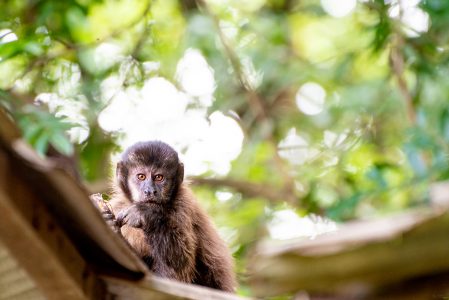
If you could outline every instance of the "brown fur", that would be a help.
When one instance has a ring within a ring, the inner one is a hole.
[[[218,234],[210,219],[200,207],[190,189],[182,180],[183,174],[183,167],[180,161],[178,168],[182,167],[182,172],[177,172],[178,179],[170,183],[176,187],[166,203],[160,204],[146,203],[137,203],[136,199],[129,199],[134,193],[129,190],[138,189],[130,184],[128,178],[121,178],[125,175],[131,174],[135,165],[131,166],[123,172],[118,172],[116,188],[117,192],[110,202],[115,216],[125,215],[126,222],[121,228],[121,233],[135,251],[155,274],[184,282],[197,284],[230,292],[235,291],[235,282],[232,258],[227,247]],[[148,142],[148,147],[169,147],[168,145],[161,143],[154,146],[154,142]],[[120,166],[128,168],[125,161]],[[128,153],[134,154],[132,146]],[[161,160],[165,158],[155,156]]]
[[[142,242],[145,241],[145,237],[144,233],[142,229],[136,228],[126,225],[125,225],[120,228],[122,236],[126,239],[128,243],[140,257],[144,257],[146,254],[150,253],[150,247],[148,243]],[[116,196],[112,199],[110,201],[111,206],[114,213],[115,214],[128,207],[132,204],[127,198],[120,194],[116,192]]]

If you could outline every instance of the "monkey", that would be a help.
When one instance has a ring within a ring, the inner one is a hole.
[[[233,268],[233,260],[229,250],[224,241],[220,237],[209,217],[199,205],[191,190],[184,181],[184,165],[179,159],[177,152],[167,144],[159,141],[138,142],[125,150],[116,166],[115,186],[112,198],[109,202],[112,210],[109,215],[109,221],[113,220],[114,227],[125,239],[138,256],[142,259],[151,271],[159,276],[230,292],[234,292],[236,283]]]

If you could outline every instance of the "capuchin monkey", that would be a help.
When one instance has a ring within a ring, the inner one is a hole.
[[[104,217],[113,223],[129,244],[155,274],[164,277],[230,292],[235,291],[235,279],[233,271],[233,261],[228,248],[218,234],[209,218],[199,206],[191,191],[183,181],[184,173],[184,166],[179,160],[177,152],[168,145],[157,141],[136,143],[122,154],[121,161],[117,164],[116,175],[115,194],[109,202],[113,212]]]

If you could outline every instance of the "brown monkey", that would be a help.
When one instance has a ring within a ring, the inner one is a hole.
[[[214,228],[209,218],[199,206],[190,190],[183,181],[184,173],[184,166],[179,160],[177,152],[164,142],[139,142],[124,152],[116,170],[116,194],[110,202],[113,212],[116,217],[115,224],[120,229],[121,233],[130,245],[156,275],[174,279],[188,283],[193,283],[230,292],[235,290],[235,282],[232,259],[229,250]]]

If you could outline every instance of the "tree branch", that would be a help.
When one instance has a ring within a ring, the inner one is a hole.
[[[397,81],[399,89],[405,101],[407,112],[408,117],[411,123],[412,124],[416,124],[416,114],[413,103],[413,97],[408,89],[406,81],[403,75],[405,62],[404,57],[401,50],[404,46],[404,39],[400,30],[401,29],[396,28],[396,33],[394,36],[395,38],[390,53],[390,58],[392,69]],[[401,3],[402,2],[398,2],[399,12],[399,21],[403,15],[403,9]]]
[[[250,82],[242,69],[242,66],[240,60],[237,55],[229,44],[229,42],[220,27],[219,20],[217,16],[212,12],[205,0],[197,0],[198,6],[202,7],[211,18],[214,23],[221,42],[223,46],[226,55],[229,60],[234,71],[237,77],[239,83],[245,92],[251,109],[257,120],[262,121],[266,121],[267,117],[263,103],[258,94],[252,88]]]
[[[404,58],[401,52],[401,48],[403,47],[403,38],[398,36],[397,39],[396,45],[393,46],[390,53],[390,59],[393,73],[396,78],[399,90],[405,102],[406,107],[407,111],[407,115],[411,123],[414,124],[416,123],[416,114],[415,109],[413,103],[413,97],[408,89],[406,81],[403,75],[404,71]]]
[[[194,177],[190,177],[189,180],[192,185],[214,187],[214,188],[225,187],[230,188],[235,191],[238,192],[247,197],[255,197],[264,198],[274,203],[278,203],[278,202],[283,200],[288,201],[292,201],[292,194],[283,189],[265,184],[260,183],[256,183],[228,178],[212,178]]]

